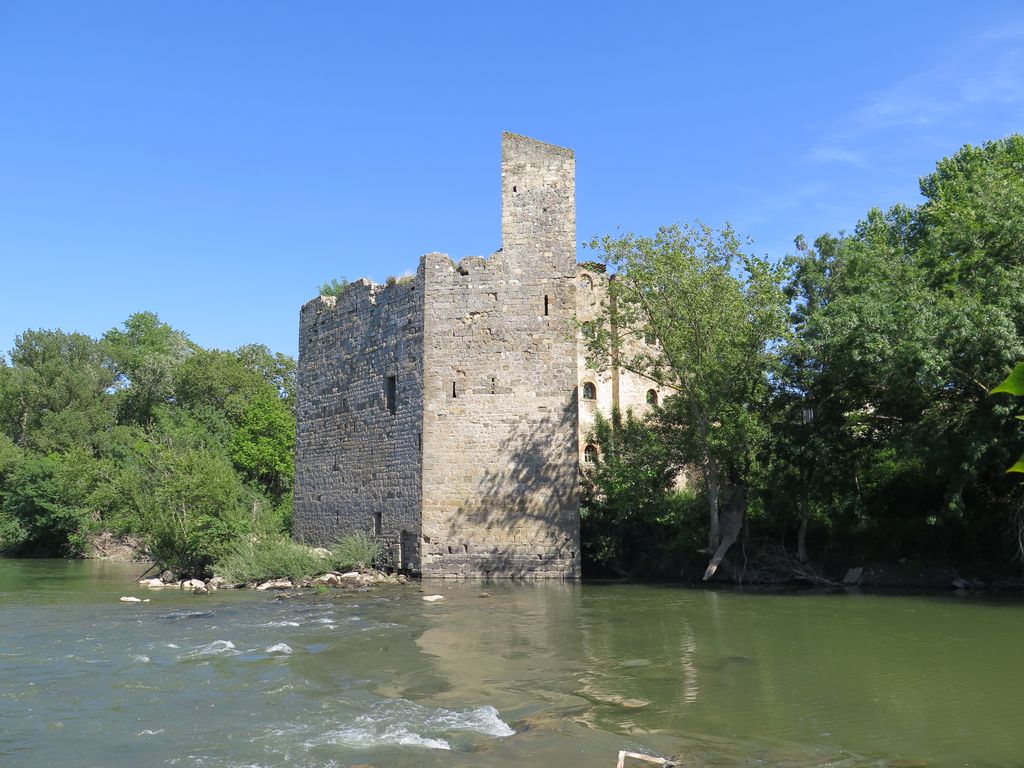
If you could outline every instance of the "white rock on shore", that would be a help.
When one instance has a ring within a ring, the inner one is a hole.
[[[327,586],[339,586],[341,583],[340,575],[336,573],[332,572],[315,577],[310,583],[314,586],[322,585]]]
[[[327,587],[364,586],[380,584],[406,584],[409,578],[402,574],[386,574],[376,571],[367,572],[353,571],[342,573],[330,571],[310,579],[295,581],[287,578],[273,579],[260,582],[252,582],[246,585],[259,591],[282,590],[311,586]],[[214,576],[206,580],[194,579],[177,580],[176,575],[170,571],[164,571],[160,577],[138,579],[137,585],[148,588],[157,588],[168,587],[200,594],[205,594],[221,589],[232,589],[239,585],[232,584],[220,576]],[[444,599],[442,595],[435,599]]]
[[[255,587],[259,591],[264,591],[272,589],[290,589],[294,586],[290,579],[276,579],[261,583]]]

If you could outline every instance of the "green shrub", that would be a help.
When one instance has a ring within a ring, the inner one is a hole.
[[[0,550],[20,554],[48,556],[77,556],[84,550],[86,537],[92,521],[85,505],[88,481],[74,461],[58,455],[42,455],[31,452],[19,452],[6,440],[4,445],[3,470],[0,474]]]
[[[356,532],[344,538],[331,549],[333,566],[337,569],[368,568],[377,560],[380,554],[380,546],[377,540],[369,534],[364,532]]]
[[[235,542],[215,564],[213,572],[233,583],[241,583],[279,578],[290,578],[294,580],[309,578],[329,570],[331,564],[329,560],[315,554],[310,548],[279,535],[263,538],[248,538]]]
[[[350,284],[346,278],[343,277],[339,279],[336,278],[322,284],[319,290],[320,295],[325,296],[332,296],[339,297],[343,295],[348,288]]]
[[[155,559],[163,566],[187,575],[200,576],[230,548],[233,543],[252,533],[254,529],[254,512],[261,506],[234,471],[228,458],[200,447],[172,443],[152,452],[153,484],[144,517],[148,542]]]

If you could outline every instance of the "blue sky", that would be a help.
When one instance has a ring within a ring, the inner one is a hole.
[[[961,146],[1024,131],[1024,5],[1015,2],[701,3],[507,3],[177,2],[0,0],[0,350],[26,328],[59,328],[99,335],[137,311],[151,310],[204,346],[230,348],[254,341],[296,355],[298,309],[327,278],[398,275],[414,270],[421,253],[488,254],[500,246],[500,132],[508,129],[577,150],[578,237],[622,231],[653,232],[659,225],[698,218],[716,226],[727,220],[755,241],[754,249],[781,258],[796,235],[849,230],[870,207],[918,201],[917,179]]]

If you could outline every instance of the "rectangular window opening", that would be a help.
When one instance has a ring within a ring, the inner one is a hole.
[[[549,315],[549,299],[548,295],[544,295],[544,315],[547,316]]]
[[[388,411],[393,415],[397,412],[397,376],[387,376],[385,382],[385,405]]]
[[[456,383],[454,380],[452,383],[452,398],[457,398]]]
[[[376,512],[373,516],[373,534],[376,536],[380,536],[382,532],[382,512]]]
[[[496,393],[496,377],[491,377],[490,382],[490,392],[492,395]]]

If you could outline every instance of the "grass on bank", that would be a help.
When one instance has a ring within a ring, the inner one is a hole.
[[[358,532],[343,539],[329,549],[330,555],[324,555],[285,537],[268,537],[255,540],[249,539],[237,542],[215,564],[213,569],[216,574],[233,583],[243,583],[268,580],[277,578],[306,579],[331,571],[370,567],[380,556],[380,544],[367,533]]]

